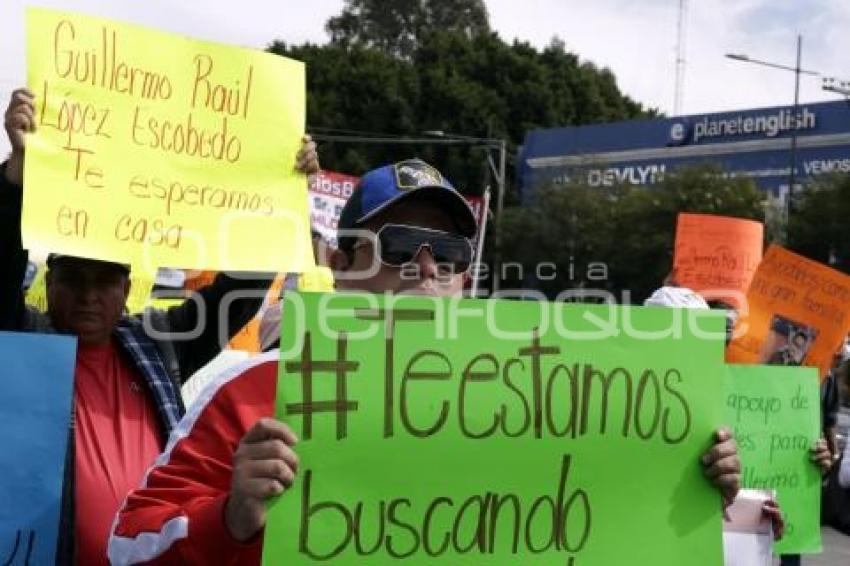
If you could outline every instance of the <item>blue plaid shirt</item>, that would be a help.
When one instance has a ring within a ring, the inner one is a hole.
[[[138,319],[126,318],[120,322],[115,331],[116,338],[127,354],[129,354],[135,366],[144,378],[155,403],[165,439],[185,413],[180,392],[178,387],[167,371],[161,354],[155,343],[144,331],[143,325]]]

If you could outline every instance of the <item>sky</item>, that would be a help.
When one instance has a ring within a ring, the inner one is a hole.
[[[802,68],[850,80],[850,59],[841,55],[850,52],[850,3],[846,0],[688,0],[685,75],[681,115],[791,104],[794,96],[794,73],[726,59],[724,53],[744,53],[752,58],[793,66],[796,58],[796,34],[803,35]],[[637,101],[672,115],[674,107],[675,69],[679,0],[485,0],[492,28],[508,41],[516,39],[543,48],[556,36],[584,60],[613,70],[622,91]],[[0,96],[4,109],[12,90],[25,81],[24,7],[31,5],[74,11],[130,22],[202,39],[261,49],[277,38],[291,44],[327,42],[324,21],[341,11],[344,0],[312,0],[303,3],[290,0],[147,0],[143,2],[124,0],[3,0],[0,9]],[[819,77],[802,76],[800,87],[800,102],[835,100],[839,95],[822,91]],[[8,151],[6,136],[0,136],[0,152]]]

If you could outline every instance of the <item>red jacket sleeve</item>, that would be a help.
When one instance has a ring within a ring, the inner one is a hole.
[[[240,564],[261,564],[262,534],[245,544],[233,539],[224,523],[224,508],[231,484],[233,455],[242,437],[260,418],[273,416],[277,373],[277,352],[267,355],[259,356],[224,373],[206,387],[173,432],[166,448],[146,475],[141,486],[129,494],[115,520],[108,546],[108,556],[112,564]]]

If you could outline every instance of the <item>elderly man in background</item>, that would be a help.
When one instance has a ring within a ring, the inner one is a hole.
[[[0,295],[0,330],[64,333],[78,337],[74,390],[74,409],[65,468],[58,560],[59,564],[106,565],[106,544],[113,516],[129,491],[137,486],[145,472],[163,448],[170,433],[184,413],[179,385],[220,352],[220,329],[231,337],[256,314],[270,279],[259,276],[233,278],[222,275],[188,302],[164,311],[149,311],[146,315],[157,336],[150,336],[139,318],[125,315],[125,304],[130,288],[129,265],[52,253],[48,259],[46,314],[25,305],[23,285],[28,263],[28,252],[22,248],[21,215],[26,134],[35,130],[33,95],[27,88],[14,91],[5,116],[5,128],[13,149],[9,160],[0,166]],[[306,136],[295,167],[307,173],[319,170],[314,144]],[[221,319],[219,305],[231,291],[257,290],[256,297],[236,299]],[[200,335],[192,340],[174,340],[172,334],[192,331],[201,323]]]

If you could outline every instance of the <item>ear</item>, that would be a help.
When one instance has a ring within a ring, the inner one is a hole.
[[[340,250],[332,246],[322,238],[318,244],[317,256],[316,258],[317,264],[324,266],[330,266],[332,265],[331,261],[334,254]]]
[[[334,276],[334,285],[337,290],[346,288],[344,282],[346,278],[342,275],[351,268],[351,261],[348,255],[343,251],[337,248],[331,248],[331,253],[329,257],[329,266],[333,272]]]
[[[330,256],[330,266],[334,272],[342,272],[346,271],[352,266],[348,255],[340,249],[332,248]]]

